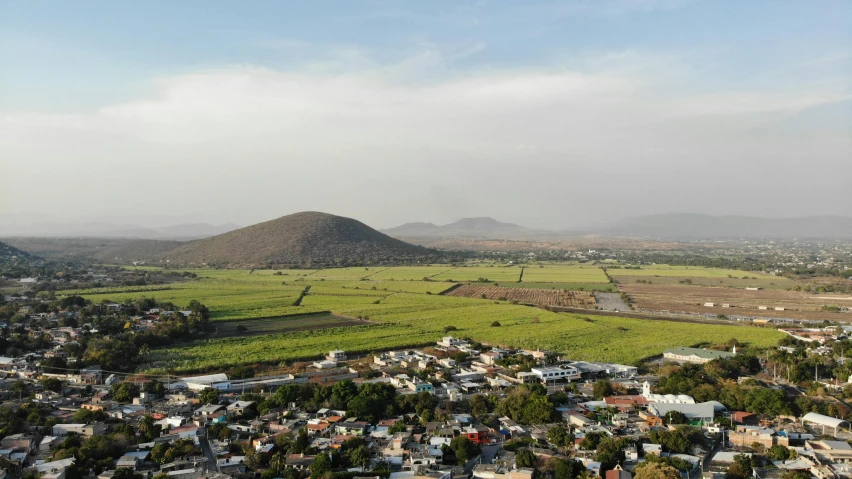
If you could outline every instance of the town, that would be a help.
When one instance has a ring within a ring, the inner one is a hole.
[[[315,477],[472,477],[481,479],[551,477],[658,478],[852,478],[848,398],[852,395],[852,378],[833,379],[847,367],[842,350],[849,326],[789,330],[776,351],[759,357],[738,349],[736,339],[720,349],[681,347],[666,350],[659,359],[642,367],[576,360],[544,350],[507,350],[447,335],[428,347],[350,355],[344,350],[329,351],[324,358],[298,364],[273,374],[220,373],[186,376],[134,373],[90,363],[99,356],[88,353],[85,367],[75,368],[75,353],[85,341],[89,352],[110,328],[108,320],[119,316],[125,304],[90,305],[93,323],[69,325],[83,319],[79,309],[44,314],[19,307],[18,314],[30,314],[28,326],[15,328],[16,335],[38,336],[39,346],[17,357],[1,357],[3,403],[0,413],[0,459],[4,477],[54,479],[155,477],[159,479]],[[174,311],[152,307],[133,316],[135,334],[203,328],[205,306],[195,303],[192,310]],[[801,389],[801,363],[819,357],[810,391]]]

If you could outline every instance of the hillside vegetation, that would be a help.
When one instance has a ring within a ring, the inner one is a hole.
[[[192,242],[160,255],[159,259],[168,261],[173,264],[201,264],[225,266],[260,266],[280,264],[305,265],[380,264],[433,259],[437,252],[392,238],[379,232],[356,220],[319,212],[301,212],[205,239]]]

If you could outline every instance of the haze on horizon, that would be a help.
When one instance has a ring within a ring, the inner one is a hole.
[[[787,2],[770,1],[632,0],[549,2],[397,2],[393,1],[245,2],[11,2],[0,1],[0,217],[8,222],[48,219],[112,222],[144,226],[202,222],[247,225],[307,209],[352,217],[380,229],[415,220],[446,224],[463,217],[488,216],[534,228],[568,228],[646,214],[678,212],[777,217],[851,214],[852,196],[852,3],[841,1]]]

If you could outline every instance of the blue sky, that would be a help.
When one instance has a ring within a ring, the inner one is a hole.
[[[571,194],[551,184],[546,193],[490,203],[471,201],[466,194],[488,194],[500,175],[455,180],[428,171],[445,162],[464,172],[481,171],[483,165],[525,163],[571,175],[582,165],[620,164],[621,170],[696,177],[723,154],[748,174],[727,187],[736,192],[766,177],[791,188],[799,178],[766,171],[768,165],[791,168],[809,151],[823,168],[843,167],[849,144],[852,61],[852,1],[692,1],[686,0],[405,2],[352,0],[335,2],[226,2],[222,1],[142,2],[0,2],[0,112],[16,139],[0,143],[0,154],[18,159],[11,168],[29,179],[69,164],[107,170],[98,177],[108,183],[124,168],[170,164],[180,174],[198,170],[200,157],[209,157],[206,193],[222,185],[216,174],[244,164],[233,157],[250,151],[257,171],[299,170],[310,176],[331,165],[354,169],[349,179],[367,187],[404,183],[387,165],[394,163],[424,180],[415,192],[407,185],[415,207],[405,213],[389,207],[380,196],[366,199],[363,212],[338,196],[306,202],[297,192],[269,194],[263,199],[272,206],[207,210],[205,203],[188,202],[179,214],[211,221],[251,222],[302,209],[323,209],[364,217],[381,227],[405,220],[451,221],[462,215],[491,215],[524,224],[564,226],[633,214],[666,212],[665,198],[682,191],[665,182],[629,193],[641,200],[629,207],[602,205],[601,214],[568,214],[540,206],[575,202],[589,192]],[[681,207],[716,214],[744,213],[783,216],[808,213],[808,209],[775,197],[764,206],[758,193],[745,212],[736,202],[688,202]],[[139,214],[168,209],[166,204],[127,201],[105,208],[94,196],[72,200],[82,216]],[[586,140],[597,131],[604,143],[618,137],[628,145],[675,137],[671,143],[655,141],[644,149],[626,146],[623,151]],[[547,129],[557,121],[567,130],[588,128],[573,141]],[[848,193],[825,193],[826,204],[852,202]],[[446,106],[446,117],[417,102],[421,97]],[[55,197],[31,204],[32,213],[46,213]],[[7,183],[4,209],[22,186]],[[515,135],[510,146],[526,153],[519,156],[497,141]],[[715,191],[710,181],[694,185],[700,193]],[[629,190],[630,175],[612,180]],[[346,110],[348,98],[366,108]],[[270,139],[298,135],[299,139],[282,143]],[[459,122],[455,129],[443,129],[456,115]],[[339,184],[346,196],[359,188]],[[216,150],[208,152],[207,138],[215,138]],[[291,186],[313,192],[318,184]],[[360,178],[352,165],[370,173]],[[306,157],[318,171],[303,166]],[[55,151],[39,143],[55,143]]]

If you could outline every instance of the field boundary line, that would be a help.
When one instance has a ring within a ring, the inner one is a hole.
[[[440,271],[439,272],[427,277],[427,278],[431,279],[441,274],[457,269],[459,269],[459,266],[454,266],[456,267],[451,267],[448,269]]]
[[[387,268],[379,269],[369,274],[369,275],[364,276],[359,280],[367,280],[372,276],[381,272],[384,271],[391,269],[391,267],[385,267]]]

